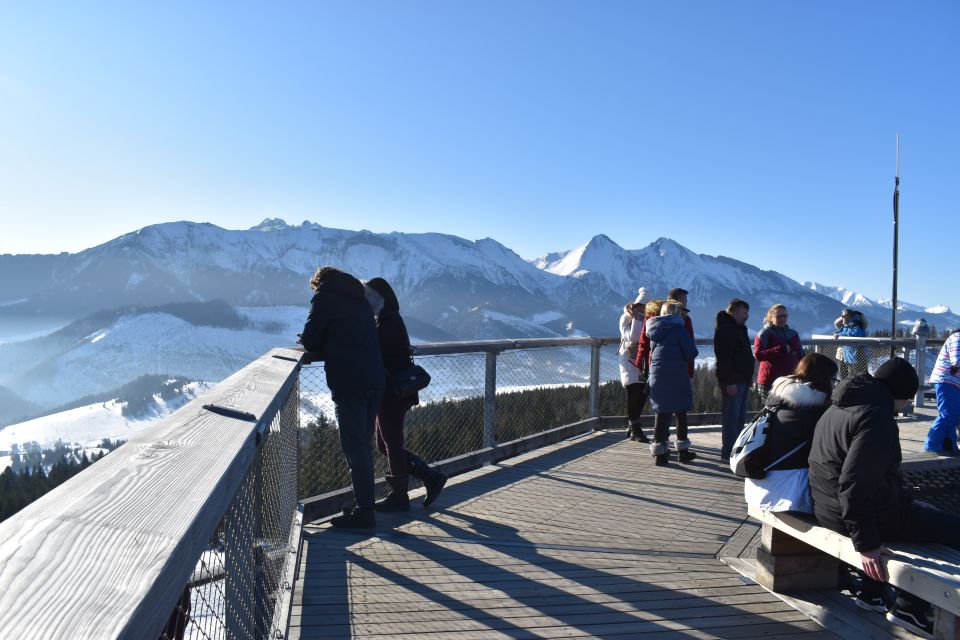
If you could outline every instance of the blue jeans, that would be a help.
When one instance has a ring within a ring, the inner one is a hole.
[[[960,388],[948,383],[935,384],[937,400],[938,415],[927,435],[924,448],[931,451],[942,451],[946,440],[951,440],[953,450],[957,450],[958,427],[960,427]]]
[[[746,417],[747,405],[747,393],[749,385],[745,383],[736,383],[737,393],[733,397],[727,394],[726,385],[720,384],[720,391],[722,399],[722,438],[721,457],[727,458],[731,455],[732,447],[743,428]]]
[[[349,468],[356,505],[363,509],[373,509],[375,496],[374,489],[374,475],[371,448],[371,437],[374,432],[376,416],[384,389],[357,389],[333,394],[341,448]]]

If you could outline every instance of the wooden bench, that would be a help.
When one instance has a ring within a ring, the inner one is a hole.
[[[773,592],[786,592],[799,590],[837,588],[839,560],[861,569],[860,554],[855,550],[849,537],[817,525],[813,518],[794,514],[774,513],[750,507],[749,515],[762,523],[761,545],[757,552],[756,581]],[[882,561],[889,583],[902,590],[929,601],[934,607],[935,638],[960,639],[960,551],[942,545],[899,543],[886,545],[890,552]]]

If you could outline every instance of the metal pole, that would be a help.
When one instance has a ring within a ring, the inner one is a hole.
[[[599,377],[601,348],[599,341],[595,344],[591,346],[591,352],[590,379],[589,394],[589,414],[591,418],[599,418]],[[599,427],[599,421],[596,426]]]
[[[496,442],[495,437],[496,411],[496,373],[497,353],[493,351],[486,352],[485,373],[484,404],[484,418],[483,447],[488,448],[495,446]]]
[[[893,272],[892,301],[891,338],[896,338],[897,296],[898,270],[898,235],[899,213],[899,133],[897,133],[896,144],[896,165],[895,188],[893,199],[894,231],[893,232]],[[894,348],[891,344],[891,359],[895,354]]]

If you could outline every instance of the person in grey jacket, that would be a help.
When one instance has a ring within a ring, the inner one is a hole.
[[[327,265],[317,270],[310,282],[314,292],[308,318],[298,341],[312,354],[312,360],[323,360],[327,382],[334,402],[341,448],[350,470],[355,502],[355,508],[331,520],[331,526],[343,528],[371,528],[375,526],[374,503],[374,476],[370,442],[385,385],[385,375],[374,317],[365,296],[363,284],[353,276]]]
[[[685,327],[682,315],[684,307],[677,301],[668,301],[663,305],[660,316],[650,318],[646,321],[645,330],[651,341],[651,353],[649,378],[651,407],[655,413],[654,440],[651,444],[651,452],[658,467],[668,464],[669,426],[672,413],[677,418],[676,437],[675,445],[680,462],[689,462],[696,458],[696,454],[690,450],[690,442],[687,436],[687,412],[692,408],[693,400],[688,368],[699,353],[694,341]]]

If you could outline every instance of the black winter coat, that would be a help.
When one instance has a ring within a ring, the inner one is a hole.
[[[716,317],[716,324],[714,338],[714,349],[717,365],[716,372],[719,384],[724,386],[734,384],[750,384],[753,378],[754,368],[754,359],[751,345],[745,325],[738,325],[726,311],[719,311]]]
[[[879,529],[882,525],[895,519],[909,500],[901,487],[899,431],[894,416],[894,399],[889,390],[868,373],[843,380],[834,393],[831,405],[817,423],[809,459],[809,481],[817,519],[822,525],[850,536],[857,551],[870,551],[882,545]]]
[[[358,390],[383,389],[385,381],[380,349],[372,311],[365,298],[363,285],[351,275],[344,273],[334,273],[327,276],[319,285],[311,302],[311,308],[301,336],[301,342],[308,351],[319,353],[325,362],[327,384],[336,401],[337,393]]]
[[[376,317],[376,324],[382,357],[383,366],[388,375],[402,371],[413,366],[413,361],[409,336],[403,319],[399,311],[399,301],[391,286],[382,278],[374,278],[367,282],[367,286],[377,292],[383,299],[383,304]],[[392,388],[388,384],[385,394],[392,394]],[[419,398],[413,397],[411,403],[416,404]]]

